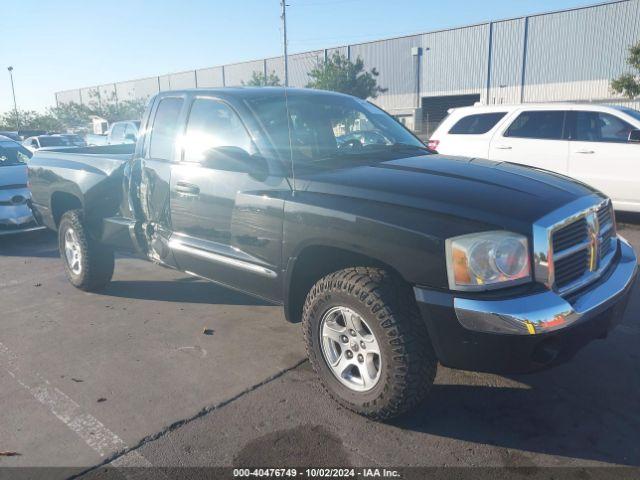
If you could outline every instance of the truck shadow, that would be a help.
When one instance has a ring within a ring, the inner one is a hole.
[[[453,370],[441,367],[432,392],[422,406],[415,411],[392,422],[395,427],[472,442],[538,453],[634,466],[640,466],[640,450],[638,443],[640,428],[640,354],[636,346],[640,340],[640,287],[637,283],[623,321],[606,339],[592,342],[568,363],[545,371],[523,375],[498,376]],[[525,454],[507,451],[503,460],[507,466],[526,466],[533,465]]]
[[[275,305],[264,300],[209,282],[194,278],[188,277],[183,279],[171,280],[140,280],[130,281],[114,280],[103,290],[98,294],[124,298],[172,302],[236,305],[255,306],[270,306]]]
[[[48,258],[54,258],[59,256],[56,233],[49,230],[40,231],[18,234],[4,236],[0,236],[0,256]]]

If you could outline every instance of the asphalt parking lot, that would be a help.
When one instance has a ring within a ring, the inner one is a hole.
[[[15,452],[16,456],[0,456],[0,467],[35,466],[75,467],[49,472],[60,477],[81,473],[99,465],[183,467],[222,466],[490,466],[527,467],[530,471],[547,466],[584,467],[606,465],[640,466],[639,432],[640,428],[640,292],[637,284],[623,323],[605,340],[592,343],[570,363],[542,373],[509,377],[441,369],[429,400],[412,414],[389,423],[371,422],[339,407],[324,394],[305,359],[299,326],[286,323],[281,308],[134,258],[118,258],[113,284],[98,295],[75,290],[64,277],[53,233],[42,234],[0,239],[0,452]],[[620,231],[640,253],[640,225],[622,226]]]

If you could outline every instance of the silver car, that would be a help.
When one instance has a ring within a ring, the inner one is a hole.
[[[27,183],[27,161],[32,155],[30,151],[18,143],[4,136],[0,136],[0,236],[42,229],[46,228],[38,225],[31,209],[31,195]]]

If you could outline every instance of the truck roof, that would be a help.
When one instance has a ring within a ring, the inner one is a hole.
[[[287,95],[292,96],[323,95],[350,96],[345,94],[331,91],[307,88],[262,87],[222,87],[220,88],[195,88],[163,91],[157,94],[157,96],[170,96],[178,94],[210,94],[226,96],[230,96],[238,98],[248,98],[256,96],[271,96],[275,97],[284,95],[286,89]]]

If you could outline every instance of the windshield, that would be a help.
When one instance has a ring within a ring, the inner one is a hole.
[[[56,137],[50,136],[52,137],[39,137],[39,142],[42,147],[65,146],[69,146],[70,142],[67,138],[61,137]]]
[[[25,164],[32,155],[30,151],[17,143],[8,141],[0,141],[0,167],[3,166],[16,165]]]
[[[330,160],[381,159],[399,158],[403,156],[429,153],[424,144],[386,113],[368,102],[356,98],[339,95],[299,95],[289,94],[287,101],[291,138],[286,124],[287,120],[286,107],[282,97],[267,95],[250,98],[245,100],[269,136],[271,141],[281,158],[288,160],[291,154],[296,164],[309,165]]]

